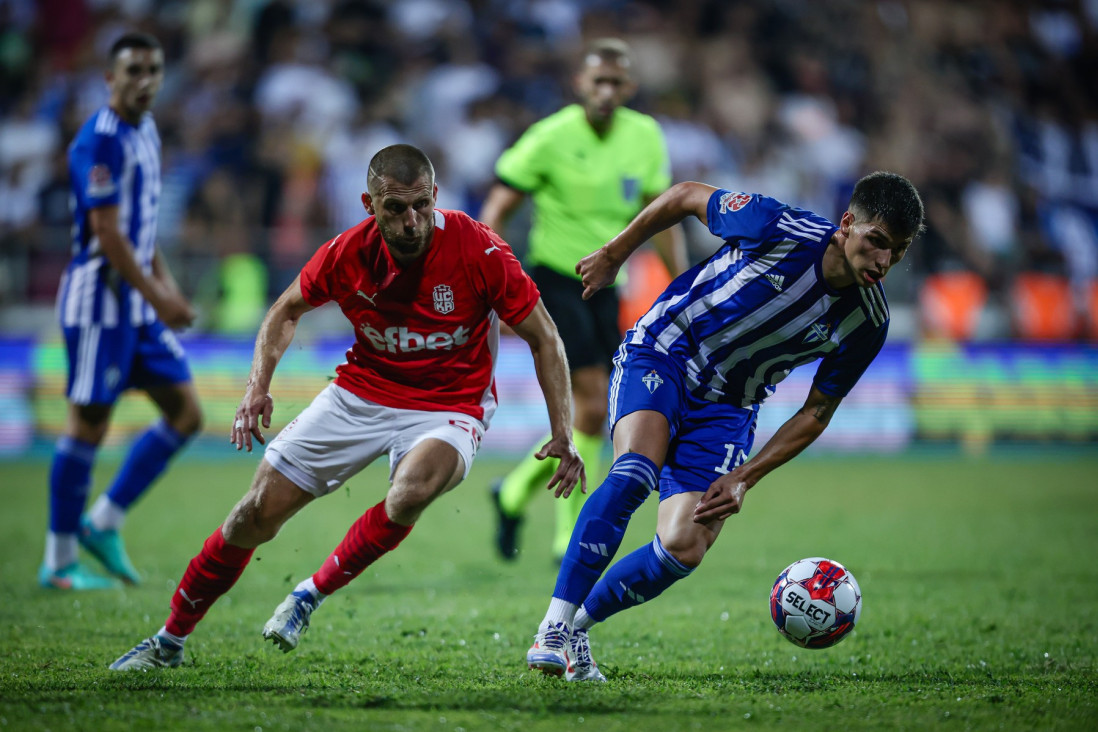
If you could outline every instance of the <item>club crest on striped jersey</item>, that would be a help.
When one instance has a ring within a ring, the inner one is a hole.
[[[831,324],[826,322],[818,322],[813,324],[803,340],[804,343],[825,342],[830,339],[831,331]]]
[[[746,206],[752,199],[752,194],[747,193],[727,192],[720,197],[719,202],[720,205],[719,212],[723,214],[729,211],[735,212],[740,210]]]
[[[654,393],[655,390],[665,382],[654,369],[643,376],[641,380],[650,393]]]
[[[435,287],[433,291],[433,299],[434,309],[441,314],[446,314],[451,312],[455,309],[455,305],[453,292],[449,285],[441,284]]]

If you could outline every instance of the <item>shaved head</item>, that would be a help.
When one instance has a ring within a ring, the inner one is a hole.
[[[410,186],[426,176],[431,187],[434,183],[434,168],[426,154],[416,147],[408,144],[397,144],[382,149],[373,156],[369,165],[367,187],[372,192],[376,192],[378,181],[383,177],[401,185]]]

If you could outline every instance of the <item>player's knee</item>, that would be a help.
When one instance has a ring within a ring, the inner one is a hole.
[[[97,445],[103,440],[109,428],[111,409],[108,405],[81,405],[72,407],[70,412],[69,429],[73,437],[85,443]]]
[[[188,401],[178,413],[169,417],[168,422],[176,432],[185,437],[189,437],[200,432],[204,425],[204,415],[200,405],[196,402],[192,402]]]
[[[233,509],[223,525],[223,536],[228,543],[240,546],[255,546],[272,540],[278,533],[282,524],[282,519],[265,510],[257,492],[250,492]]]
[[[399,524],[408,525],[415,523],[423,512],[443,490],[439,487],[423,482],[416,481],[393,484],[386,498],[386,512],[391,520]]]
[[[659,538],[665,550],[680,563],[692,569],[700,565],[710,545],[706,538],[690,531],[670,531],[666,537],[662,533]]]

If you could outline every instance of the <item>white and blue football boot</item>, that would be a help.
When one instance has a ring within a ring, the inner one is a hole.
[[[534,643],[527,653],[527,662],[529,669],[538,670],[547,675],[560,677],[572,671],[572,662],[570,658],[570,630],[565,623],[559,623],[553,624],[543,623],[535,637]]]
[[[285,654],[297,648],[301,635],[308,629],[311,614],[319,604],[307,590],[291,592],[275,610],[273,615],[264,626],[262,633],[264,639],[273,641]]]
[[[184,660],[184,650],[182,646],[178,646],[169,642],[158,635],[155,635],[142,641],[132,649],[112,663],[109,668],[116,671],[131,670],[144,670],[158,668],[172,668],[180,666]]]
[[[572,632],[570,639],[570,644],[572,667],[566,674],[566,680],[572,682],[588,681],[605,682],[606,678],[599,670],[591,653],[588,633],[586,629],[575,628]]]

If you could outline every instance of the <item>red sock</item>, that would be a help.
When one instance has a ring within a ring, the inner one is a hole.
[[[384,554],[398,546],[411,530],[412,526],[404,526],[391,521],[385,511],[384,500],[370,509],[353,524],[340,544],[313,576],[313,580],[319,592],[328,595],[343,587]]]
[[[215,601],[233,586],[249,562],[254,550],[230,545],[225,542],[220,527],[206,540],[200,553],[191,560],[178,587],[171,600],[171,613],[165,624],[166,630],[174,635],[188,636]]]

